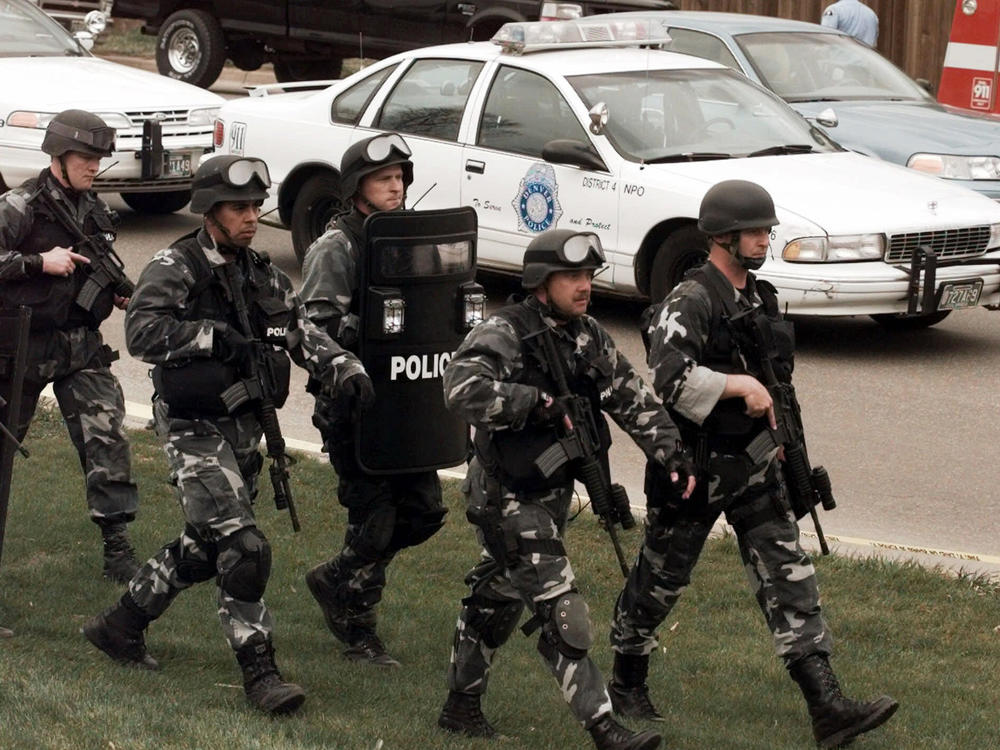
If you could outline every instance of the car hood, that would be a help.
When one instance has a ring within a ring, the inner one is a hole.
[[[936,153],[975,156],[1000,156],[1000,121],[948,111],[933,102],[849,101],[828,102],[792,102],[791,106],[806,117],[813,117],[829,107],[837,114],[839,125],[825,129],[831,137],[846,148],[878,156],[887,160],[904,164],[914,153]]]
[[[973,191],[921,173],[850,152],[729,159],[691,164],[647,165],[647,181],[663,169],[662,186],[677,184],[677,177],[681,175],[699,183],[701,193],[717,182],[729,179],[743,179],[757,182],[771,193],[783,222],[793,217],[782,215],[787,211],[806,224],[813,224],[831,234],[893,233],[923,229],[950,228],[1000,222],[1000,205]],[[700,189],[693,183],[690,189],[692,193]]]
[[[0,117],[6,117],[11,110],[6,108],[48,112],[56,112],[69,108],[80,108],[98,112],[118,112],[144,110],[183,109],[220,106],[225,100],[216,94],[167,77],[93,57],[74,58],[64,57],[38,57],[34,58],[0,58],[0,100],[5,108]]]

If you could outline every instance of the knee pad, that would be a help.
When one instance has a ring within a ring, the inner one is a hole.
[[[217,574],[216,563],[217,550],[215,545],[205,542],[191,527],[185,527],[185,535],[191,538],[206,555],[206,560],[192,556],[190,551],[184,545],[180,538],[164,547],[175,561],[178,579],[184,582],[193,584],[209,580]]]
[[[544,656],[551,659],[555,651],[571,659],[578,660],[586,656],[594,641],[593,629],[589,616],[589,608],[584,599],[576,590],[571,591],[539,606],[539,613],[543,618],[542,631],[539,637],[538,650]]]
[[[492,649],[498,648],[506,642],[517,625],[524,608],[523,602],[517,600],[505,601],[489,599],[476,594],[463,600],[463,604],[470,609],[470,615],[467,621],[468,625],[478,633],[483,644]]]
[[[445,507],[441,509],[421,512],[407,517],[398,518],[389,545],[389,550],[394,552],[409,547],[416,546],[428,540],[444,526],[444,518],[448,511]]]
[[[271,549],[268,541],[262,532],[255,527],[245,527],[232,534],[223,538],[218,544],[219,552],[217,560],[217,568],[220,588],[230,596],[243,601],[259,601],[263,595],[271,571]]]

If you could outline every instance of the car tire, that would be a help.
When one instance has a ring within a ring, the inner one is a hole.
[[[339,79],[342,74],[343,62],[341,58],[332,57],[324,60],[298,60],[293,58],[275,60],[273,64],[275,78],[280,83],[316,80],[328,80]]]
[[[952,310],[939,310],[929,314],[913,316],[908,316],[901,314],[877,314],[869,316],[879,325],[891,331],[904,331],[921,330],[933,326],[942,321],[950,314]]]
[[[160,28],[157,40],[156,61],[158,71],[162,74],[206,89],[216,81],[226,60],[226,43],[221,27],[212,15],[202,10],[186,9],[170,14]]]
[[[302,186],[295,198],[292,210],[291,227],[293,246],[297,258],[301,264],[309,246],[325,231],[327,225],[334,216],[341,211],[343,205],[340,195],[340,182],[334,174],[326,172],[311,176]]]
[[[650,298],[653,303],[658,303],[681,281],[687,271],[704,263],[707,258],[708,245],[705,236],[692,224],[673,231],[661,244],[653,260],[650,277]]]
[[[142,192],[122,193],[121,197],[124,202],[137,213],[162,215],[175,212],[187,205],[190,200],[191,193],[188,189],[179,191],[153,192]]]

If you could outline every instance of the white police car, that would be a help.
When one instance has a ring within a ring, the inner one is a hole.
[[[773,229],[771,258],[761,273],[775,283],[792,313],[821,315],[871,314],[884,323],[920,326],[936,323],[953,309],[1000,303],[1000,205],[965,188],[843,150],[772,94],[732,70],[706,60],[658,50],[657,24],[591,19],[562,23],[507,24],[492,42],[431,47],[391,57],[323,90],[272,95],[269,87],[249,99],[226,102],[215,127],[218,150],[265,158],[276,184],[268,207],[278,206],[272,218],[292,230],[296,252],[301,256],[335,210],[339,159],[350,143],[380,131],[400,131],[412,148],[416,173],[407,204],[426,209],[471,204],[479,214],[479,264],[492,270],[519,273],[524,248],[536,234],[553,226],[596,231],[607,250],[610,269],[597,278],[598,288],[617,295],[660,298],[700,256],[705,244],[694,226],[702,196],[717,181],[734,178],[754,180],[772,192],[781,224]]]
[[[66,109],[83,109],[96,113],[117,130],[114,155],[103,160],[94,188],[100,192],[119,192],[133,210],[165,214],[182,208],[189,200],[191,178],[203,154],[211,148],[213,121],[223,98],[179,81],[96,58],[88,52],[93,37],[84,31],[71,35],[28,0],[2,0],[0,6],[0,190],[16,187],[45,168],[51,160],[40,149],[46,127],[54,115]]]

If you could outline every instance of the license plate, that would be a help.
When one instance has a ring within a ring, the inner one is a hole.
[[[979,302],[983,286],[983,279],[969,280],[945,283],[940,286],[938,310],[952,310],[975,307]]]
[[[161,176],[165,178],[176,177],[187,177],[191,175],[191,153],[176,153],[164,152],[163,157],[163,168]]]

